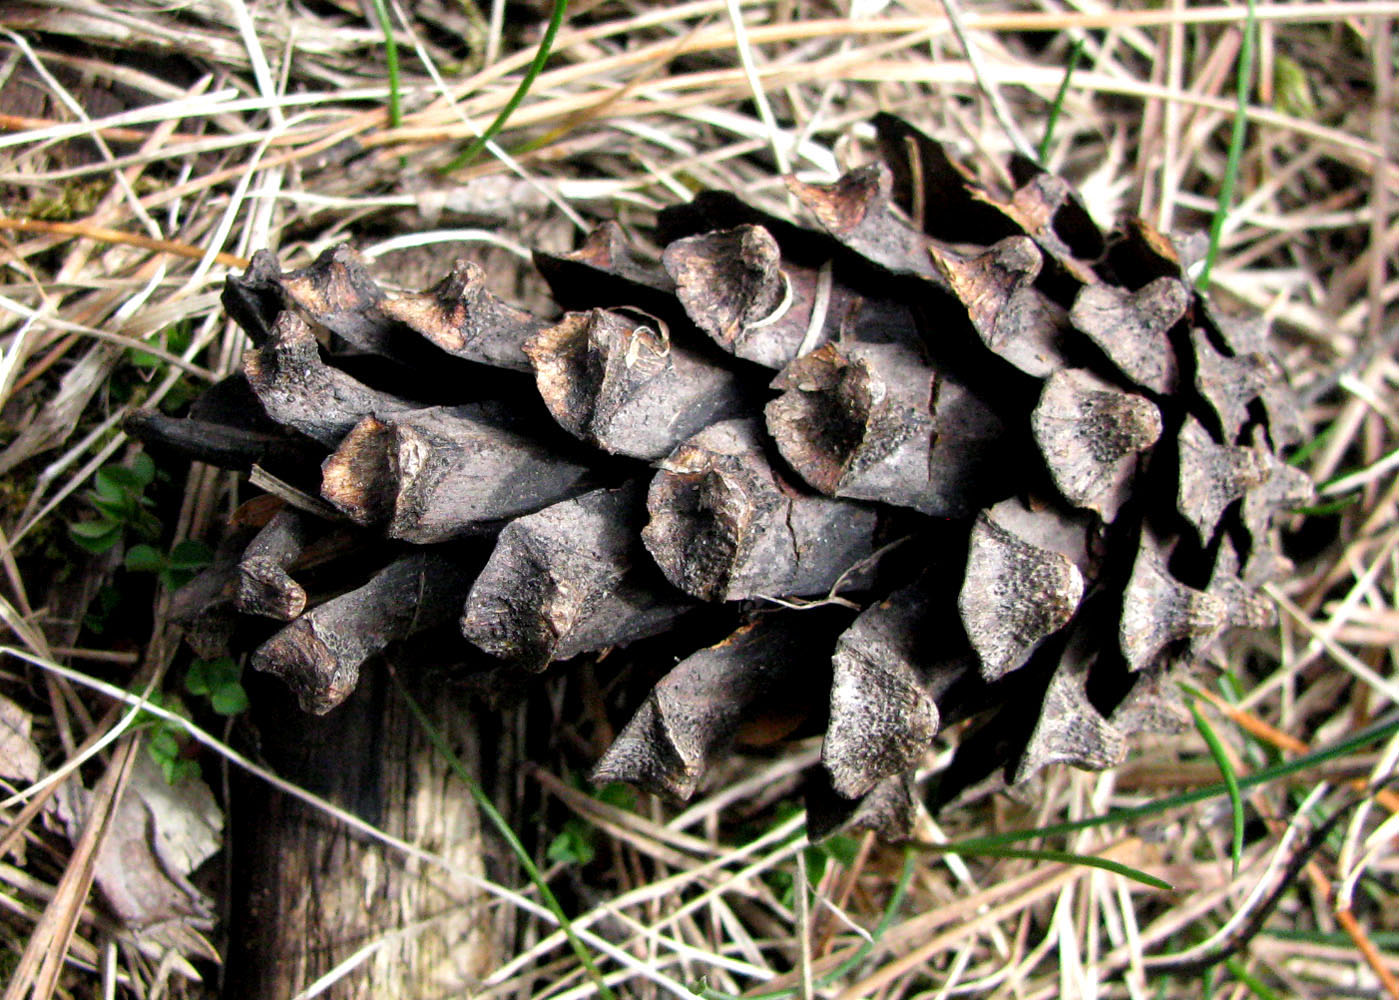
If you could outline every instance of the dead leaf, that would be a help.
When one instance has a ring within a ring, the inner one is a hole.
[[[0,695],[0,775],[30,784],[40,776],[42,756],[30,737],[32,716],[17,704]]]
[[[157,960],[171,950],[181,957],[175,968],[188,979],[200,978],[187,958],[216,960],[220,957],[202,933],[215,925],[212,903],[187,877],[222,846],[223,815],[205,782],[190,777],[171,785],[147,752],[140,753],[96,861],[95,879],[107,907],[119,918],[138,948]],[[60,793],[60,810],[70,838],[76,843],[87,820],[90,792],[70,781]]]

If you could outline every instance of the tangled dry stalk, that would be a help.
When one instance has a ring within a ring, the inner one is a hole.
[[[39,774],[5,767],[0,904],[6,996],[201,994],[168,960],[124,946],[130,934],[90,896],[94,864],[143,738],[127,705],[80,682],[91,675],[127,691],[160,692],[180,652],[164,589],[133,620],[99,633],[90,618],[121,563],[76,549],[66,534],[98,469],[134,454],[119,426],[133,407],[169,405],[236,367],[244,343],[217,305],[223,277],[264,246],[293,268],[346,239],[406,287],[422,287],[453,254],[476,259],[513,300],[538,301],[525,247],[563,250],[596,221],[613,217],[643,240],[656,210],[704,188],[732,189],[777,214],[791,213],[779,173],[825,179],[864,156],[862,122],[878,109],[906,115],[992,170],[1011,149],[1038,144],[1075,44],[1083,48],[1048,147],[1048,165],[1076,181],[1101,219],[1137,212],[1163,229],[1208,229],[1226,171],[1247,10],[1239,5],[1113,7],[1043,0],[1031,8],[950,0],[704,0],[672,5],[610,0],[572,4],[547,66],[487,153],[462,166],[456,158],[512,97],[549,12],[446,2],[387,3],[399,64],[392,88],[383,30],[356,4],[56,0],[6,5],[0,15],[0,551],[8,655],[0,684],[15,708],[0,734],[32,731],[50,772],[84,760],[94,797],[72,841],[43,819],[61,781],[25,789]],[[1399,614],[1399,412],[1395,405],[1399,227],[1394,25],[1399,3],[1344,0],[1257,6],[1256,85],[1247,93],[1247,136],[1212,278],[1218,295],[1266,314],[1278,352],[1308,404],[1304,466],[1320,485],[1323,506],[1295,525],[1296,578],[1276,591],[1283,625],[1219,654],[1197,701],[1239,776],[1316,755],[1313,766],[1243,788],[1248,827],[1235,872],[1228,800],[1181,801],[1218,781],[1219,769],[1198,734],[1154,742],[1118,772],[1052,771],[1015,795],[986,797],[922,824],[926,850],[907,856],[866,839],[843,851],[803,851],[800,816],[774,820],[762,806],[815,755],[809,745],[757,763],[681,813],[620,807],[554,777],[578,760],[566,746],[526,780],[592,831],[599,857],[589,895],[566,864],[545,873],[576,891],[573,925],[610,987],[626,995],[1014,996],[1194,996],[1216,985],[1231,996],[1399,996],[1399,867],[1395,853]],[[488,884],[517,927],[480,996],[573,998],[599,990],[530,893]],[[196,465],[164,488],[162,545],[213,537],[248,491],[223,473]],[[1109,859],[1166,879],[1170,893],[1054,858],[934,850],[939,842],[1062,824],[1071,828],[1023,843]],[[572,728],[590,675],[554,681],[554,716]],[[352,979],[383,939],[326,976],[319,989]],[[739,834],[719,818],[739,802],[759,826]],[[1117,808],[1137,810],[1131,822],[1078,824]],[[403,863],[434,863],[420,846],[400,843]],[[528,831],[542,853],[556,831]],[[783,891],[810,876],[814,893]]]

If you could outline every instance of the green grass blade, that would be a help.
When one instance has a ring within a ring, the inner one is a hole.
[[[478,806],[505,841],[539,892],[541,899],[556,918],[573,951],[597,987],[598,994],[606,1000],[616,1000],[615,996],[606,984],[591,955],[576,934],[571,921],[545,881],[542,874],[512,828],[496,808],[407,690],[395,672],[390,671],[395,686],[432,745],[443,757],[451,770],[466,786]]]
[[[1116,809],[1102,815],[1038,828],[992,834],[959,842],[956,847],[967,852],[1043,837],[1054,836],[1155,815],[1227,794],[1227,787],[1222,782],[1133,807]],[[1327,747],[1252,773],[1238,779],[1238,788],[1243,791],[1319,765],[1354,752],[1373,743],[1388,739],[1399,733],[1399,714],[1394,714],[1344,740]]]
[[[444,174],[449,174],[470,164],[503,127],[523,100],[541,71],[550,53],[556,36],[563,23],[567,9],[567,0],[555,0],[550,20],[535,56],[515,92],[488,128],[465,150],[440,171]]]
[[[1236,773],[1221,741],[1199,708],[1195,693],[1185,686],[1190,698],[1188,706],[1198,731],[1204,740],[1220,772],[1230,802],[1233,826],[1231,844],[1231,857],[1233,868],[1233,875],[1237,876],[1242,857],[1244,829],[1244,807]]]
[[[1348,495],[1326,503],[1297,508],[1292,512],[1306,517],[1325,517],[1332,516],[1360,502],[1361,497],[1357,495]]]
[[[1196,285],[1202,290],[1208,290],[1212,270],[1217,257],[1223,229],[1233,198],[1247,130],[1247,110],[1252,81],[1257,18],[1255,0],[1248,0],[1246,16],[1237,73],[1237,109],[1235,114],[1225,173],[1211,225],[1209,248]]]
[[[835,983],[864,961],[899,914],[916,868],[917,852],[910,847],[905,849],[904,864],[894,891],[877,927],[869,940],[862,943],[855,954],[819,980],[822,987]]]
[[[400,81],[398,50],[385,0],[373,0],[374,11],[380,28],[385,38],[385,51],[389,88],[388,120],[391,128],[397,128],[401,122]]]
[[[1242,961],[1234,957],[1225,960],[1225,965],[1238,982],[1260,1000],[1282,1000],[1281,996],[1246,969]]]
[[[1301,443],[1286,459],[1287,464],[1296,467],[1300,466],[1330,440],[1336,431],[1337,425],[1333,422],[1323,428],[1311,438]]]
[[[1045,130],[1037,151],[1037,158],[1041,166],[1046,162],[1054,133],[1070,83],[1073,74],[1077,68],[1082,57],[1083,49],[1083,39],[1077,39],[1074,43],[1064,75],[1055,97],[1049,109]]]
[[[1349,935],[1339,930],[1330,932],[1313,929],[1281,928],[1268,927],[1262,933],[1267,936],[1285,941],[1297,941],[1323,946],[1349,948],[1354,946],[1354,941]],[[1368,933],[1371,942],[1381,949],[1390,950],[1399,949],[1399,931],[1389,931],[1372,929]]]
[[[1034,849],[997,846],[966,848],[966,842],[934,845],[919,844],[917,849],[936,854],[953,854],[966,857],[992,857],[1018,859],[1068,864],[1099,869],[1111,872],[1163,891],[1169,891],[1174,888],[1170,883],[1142,871],[1116,861],[1095,856],[1048,849]]]

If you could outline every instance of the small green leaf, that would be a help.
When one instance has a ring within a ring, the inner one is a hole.
[[[110,617],[120,603],[121,595],[116,589],[110,586],[103,586],[97,592],[84,617],[83,622],[84,627],[95,634],[100,635],[104,631]]]
[[[229,655],[208,661],[208,668],[215,687],[238,683],[241,677],[242,671],[239,665]]]
[[[69,532],[73,541],[82,548],[94,554],[105,553],[117,545],[121,539],[120,526],[104,521],[99,522],[81,522],[70,525]]]
[[[213,559],[213,553],[209,546],[199,540],[187,540],[179,543],[172,548],[167,563],[170,568],[182,570],[194,570],[201,569],[209,565]]]
[[[150,545],[146,544],[139,544],[131,547],[126,554],[124,564],[127,570],[133,572],[158,572],[165,567],[165,558],[160,552]]]
[[[146,510],[134,509],[127,526],[140,538],[151,543],[158,539],[161,533],[162,526],[160,521]],[[152,502],[145,498],[141,498],[141,503],[145,504]]]
[[[118,465],[110,465],[102,468],[94,475],[94,487],[105,496],[119,497],[129,492],[139,493],[145,484],[137,473],[131,469]]]
[[[87,491],[86,497],[91,505],[102,515],[103,519],[109,521],[115,526],[119,526],[127,520],[135,508],[130,495],[123,492],[116,498],[105,497],[95,491]]]
[[[572,818],[565,822],[564,829],[551,842],[546,852],[548,859],[557,863],[568,864],[587,865],[596,857],[596,850],[593,844],[591,828],[576,819]]]
[[[150,736],[148,745],[152,755],[159,761],[173,758],[179,753],[180,747],[175,735],[167,728],[156,729]]]
[[[635,811],[637,792],[629,785],[618,782],[614,782],[607,785],[597,791],[594,796],[598,801],[626,811]]]
[[[196,659],[191,665],[185,677],[185,689],[191,694],[199,696],[209,695],[213,688],[209,676],[210,669],[207,661]]]
[[[201,771],[198,762],[192,759],[177,756],[160,762],[162,770],[168,784],[173,785],[198,776]]]
[[[119,528],[108,520],[104,520],[76,522],[70,524],[68,533],[75,538],[88,539],[98,539]]]
[[[230,656],[211,660],[196,659],[192,662],[185,678],[185,688],[190,694],[209,697],[211,706],[218,714],[226,716],[238,715],[249,707],[249,699],[240,682],[241,668]]]
[[[110,474],[109,470],[116,467],[107,467],[98,471],[94,476],[93,484],[94,490],[87,493],[88,498],[94,501],[102,499],[112,503],[122,503],[126,501],[129,490],[114,479]]]
[[[153,482],[156,476],[156,467],[154,461],[148,454],[141,452],[134,457],[130,466],[130,470],[135,476],[139,486],[143,488]]]
[[[1274,105],[1278,110],[1298,118],[1314,119],[1317,113],[1317,105],[1305,70],[1296,60],[1281,52],[1276,52],[1274,60],[1273,75]]]
[[[207,694],[224,685],[237,683],[241,674],[241,670],[231,657],[227,656],[209,660],[195,659],[192,663],[187,674],[186,689],[195,694]]]
[[[213,692],[210,698],[211,705],[215,712],[225,717],[237,715],[245,711],[249,706],[249,699],[241,684],[234,682],[222,685]]]
[[[859,842],[855,838],[842,834],[829,837],[818,845],[831,856],[847,867],[853,865],[859,851]]]

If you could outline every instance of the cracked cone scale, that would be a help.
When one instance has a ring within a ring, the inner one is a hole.
[[[1287,569],[1274,519],[1310,498],[1311,484],[1277,457],[1298,435],[1299,418],[1281,371],[1250,323],[1224,316],[1188,280],[1189,250],[1138,221],[1102,233],[1067,184],[1027,162],[1012,163],[1015,191],[983,189],[934,140],[884,115],[874,122],[885,159],[826,185],[788,182],[815,225],[803,229],[718,192],[661,213],[659,261],[638,254],[615,224],[603,225],[574,253],[535,256],[565,314],[538,318],[494,297],[476,265],[459,261],[436,287],[408,294],[382,288],[348,247],[326,252],[308,269],[285,273],[266,251],[226,284],[225,307],[253,341],[242,373],[209,391],[185,419],[138,413],[130,426],[141,438],[205,460],[292,478],[318,468],[317,502],[284,507],[245,549],[212,571],[227,578],[196,611],[285,621],[253,654],[254,667],[282,676],[308,711],[327,712],[353,689],[361,664],[391,643],[430,628],[451,628],[507,668],[525,671],[662,635],[721,606],[738,626],[713,646],[669,649],[673,666],[635,709],[593,774],[686,799],[754,719],[803,716],[784,730],[824,726],[822,765],[807,791],[814,834],[854,822],[899,837],[913,816],[911,775],[943,727],[977,716],[931,796],[934,806],[998,772],[1019,782],[1050,762],[1102,769],[1121,762],[1133,732],[1181,723],[1172,679],[1231,628],[1268,626],[1276,615],[1258,588]],[[383,556],[359,585],[328,600],[310,596],[295,577],[317,539],[349,530]]]

